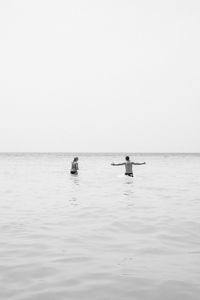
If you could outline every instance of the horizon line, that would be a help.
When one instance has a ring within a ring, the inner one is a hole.
[[[179,151],[169,152],[151,152],[153,151],[147,152],[141,152],[135,151],[137,152],[125,151],[114,151],[116,152],[108,151],[68,151],[0,151],[0,154],[133,154],[131,155],[136,154],[200,154],[200,152],[177,152]]]

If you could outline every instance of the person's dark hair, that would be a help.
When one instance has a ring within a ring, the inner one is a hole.
[[[129,156],[127,156],[125,157],[126,161],[129,161],[130,157],[129,159]]]

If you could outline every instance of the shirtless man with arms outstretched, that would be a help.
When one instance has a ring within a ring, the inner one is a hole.
[[[123,163],[119,163],[117,164],[113,163],[110,165],[114,166],[118,166],[125,165],[125,175],[132,177],[133,177],[133,174],[132,165],[141,165],[146,164],[145,162],[141,163],[139,163],[131,162],[129,156],[126,156],[125,159],[126,161]]]

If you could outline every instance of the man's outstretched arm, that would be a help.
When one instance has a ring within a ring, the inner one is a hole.
[[[111,163],[112,166],[120,166],[125,164],[126,163],[122,163],[114,164],[116,163]]]
[[[132,162],[133,165],[141,165],[146,164],[146,162],[140,163],[138,163]]]

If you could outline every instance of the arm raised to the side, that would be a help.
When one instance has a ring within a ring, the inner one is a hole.
[[[116,163],[111,163],[112,166],[118,166],[125,165],[125,163],[121,163],[115,164]]]
[[[141,165],[146,164],[146,162],[140,163],[138,163],[132,162],[133,165]]]

